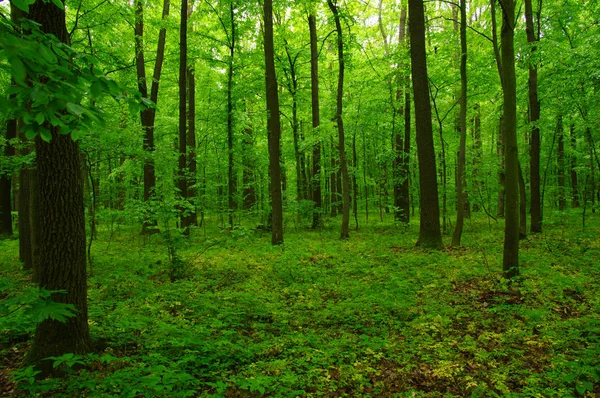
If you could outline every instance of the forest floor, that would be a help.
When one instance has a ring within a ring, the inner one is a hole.
[[[102,226],[92,247],[93,261],[89,283],[89,325],[99,352],[85,357],[65,356],[66,375],[61,379],[33,381],[27,368],[15,371],[28,346],[33,325],[13,314],[0,319],[0,394],[17,396],[88,397],[168,397],[201,396],[245,397],[266,396],[280,397],[509,396],[536,397],[600,396],[600,220],[593,214],[584,232],[574,212],[561,220],[546,221],[544,234],[531,235],[520,243],[521,280],[511,287],[501,279],[503,223],[480,218],[467,221],[463,238],[464,248],[432,252],[413,247],[419,231],[415,221],[410,227],[376,222],[351,232],[349,241],[339,241],[338,219],[318,232],[287,227],[284,247],[271,247],[269,234],[241,226],[231,231],[215,228],[195,231],[190,241],[165,232],[149,237],[139,237],[139,227]],[[17,240],[0,241],[0,300],[36,291],[19,267]],[[67,367],[78,362],[85,364],[77,370]]]

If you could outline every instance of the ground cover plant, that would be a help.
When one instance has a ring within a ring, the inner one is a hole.
[[[178,276],[171,281],[172,255],[163,236],[140,237],[137,229],[122,224],[115,233],[100,229],[93,251],[93,275],[89,280],[89,321],[96,352],[86,356],[67,355],[55,359],[55,365],[64,371],[59,379],[33,380],[31,368],[18,368],[28,347],[34,325],[20,318],[24,308],[4,318],[1,340],[3,395],[152,397],[175,396],[275,397],[360,396],[517,396],[530,397],[589,396],[600,387],[600,300],[597,294],[600,282],[600,242],[597,222],[586,231],[567,221],[548,223],[544,236],[533,235],[522,242],[522,279],[509,287],[501,277],[501,223],[490,224],[480,217],[467,222],[468,237],[463,248],[432,252],[414,247],[412,236],[416,227],[377,222],[357,230],[352,241],[339,241],[335,227],[310,232],[288,229],[286,246],[270,246],[267,233],[241,226],[230,232],[216,229],[196,230],[190,240],[177,240]],[[16,240],[3,240],[1,278],[30,286],[17,260],[18,253]],[[28,290],[3,288],[4,300]]]

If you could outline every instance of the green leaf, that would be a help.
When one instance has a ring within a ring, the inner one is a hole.
[[[29,5],[33,4],[36,1],[34,0],[12,0],[12,2],[11,3],[21,10],[27,13],[29,12]]]
[[[96,98],[100,97],[103,93],[104,89],[104,86],[100,80],[95,80],[91,85],[90,89],[92,96]]]
[[[25,131],[25,135],[28,140],[33,140],[38,134],[38,132],[30,126],[28,126],[29,128]]]
[[[58,8],[63,9],[64,9],[64,4],[59,0],[52,0],[52,3],[56,5]]]
[[[73,114],[79,116],[86,110],[81,106],[77,104],[69,102],[66,106],[68,111]]]
[[[75,316],[76,312],[75,306],[71,304],[57,303],[51,300],[41,300],[36,303],[29,309],[25,312],[36,322],[41,322],[47,319],[53,319],[64,323],[69,318]]]
[[[50,143],[52,136],[51,132],[47,129],[43,127],[41,127],[40,130],[40,135],[43,141]]]
[[[41,125],[44,123],[45,119],[45,117],[43,113],[38,113],[35,118],[36,122]]]
[[[10,57],[9,60],[11,66],[11,70],[13,78],[15,79],[16,83],[22,86],[25,86],[26,70],[24,65],[22,61],[17,57]]]

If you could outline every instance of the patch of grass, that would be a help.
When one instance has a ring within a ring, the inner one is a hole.
[[[544,234],[531,236],[521,243],[522,279],[510,287],[500,277],[502,245],[501,224],[488,227],[487,221],[475,219],[468,222],[462,248],[433,253],[413,247],[418,228],[389,225],[363,226],[346,241],[339,241],[337,225],[317,231],[288,230],[284,247],[272,247],[266,234],[241,227],[231,233],[217,229],[195,234],[189,242],[177,241],[176,251],[182,267],[180,277],[171,283],[168,247],[160,236],[130,239],[138,229],[120,226],[117,232],[100,229],[94,248],[94,274],[89,283],[90,326],[100,351],[83,359],[85,367],[66,374],[63,381],[47,380],[12,391],[12,395],[27,395],[26,388],[50,396],[145,396],[305,397],[406,396],[510,396],[539,397],[585,395],[600,391],[600,243],[597,220],[588,219],[588,232],[581,232],[578,224],[546,225]],[[16,260],[18,246],[10,240],[0,256],[2,277],[20,281],[26,279]],[[2,362],[13,370],[29,340],[10,340],[12,331],[3,329]]]

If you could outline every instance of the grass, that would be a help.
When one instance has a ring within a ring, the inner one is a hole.
[[[399,226],[380,222],[361,227],[348,241],[339,241],[338,224],[313,232],[287,227],[284,247],[271,247],[268,234],[243,227],[231,231],[212,229],[197,231],[189,242],[173,234],[141,238],[138,227],[119,226],[116,230],[101,229],[93,248],[93,273],[89,285],[90,329],[99,352],[79,359],[84,368],[68,371],[62,380],[31,381],[22,370],[14,372],[29,343],[32,326],[2,330],[0,366],[6,367],[4,394],[54,396],[128,397],[203,396],[245,397],[266,396],[281,397],[506,396],[541,397],[585,396],[600,392],[600,243],[598,219],[589,218],[585,232],[571,215],[560,222],[546,222],[544,234],[531,236],[521,243],[522,278],[518,283],[518,292],[501,280],[502,224],[476,218],[467,223],[463,239],[464,249],[429,252],[413,247],[418,233],[417,226]],[[17,241],[2,241],[1,272],[4,278],[22,281],[28,277],[19,270]]]

